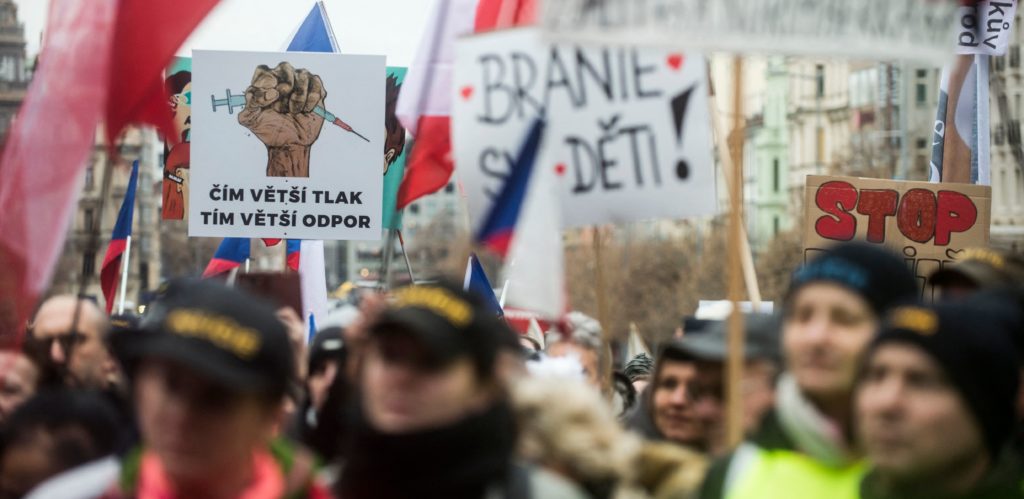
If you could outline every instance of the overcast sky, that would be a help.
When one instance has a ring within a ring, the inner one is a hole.
[[[342,52],[353,54],[387,55],[389,65],[405,66],[410,63],[424,27],[425,19],[434,0],[324,0],[328,14]],[[179,55],[188,55],[192,49],[271,51],[282,50],[286,42],[312,7],[314,0],[222,0],[179,51]],[[13,0],[19,6],[19,18],[25,25],[28,55],[38,52],[40,35],[45,23],[48,0]]]

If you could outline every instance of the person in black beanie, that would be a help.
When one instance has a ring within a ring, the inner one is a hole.
[[[392,303],[369,328],[368,341],[360,367],[353,419],[336,490],[337,496],[345,499],[435,497],[451,499],[563,497],[556,494],[546,494],[539,487],[550,482],[551,474],[518,466],[513,461],[517,431],[505,384],[510,359],[518,359],[518,336],[476,296],[448,283],[409,286],[396,292]]]
[[[855,399],[858,432],[873,469],[861,483],[861,497],[866,499],[965,498],[993,498],[1008,499],[1022,497],[1018,475],[1003,451],[1012,434],[1015,417],[1015,399],[1020,381],[1018,362],[1007,321],[981,319],[992,311],[974,302],[902,307],[894,310],[870,348]]]
[[[921,296],[916,280],[901,257],[879,245],[855,242],[840,244],[820,252],[793,274],[791,284],[783,302],[781,340],[786,369],[776,381],[775,406],[764,415],[759,426],[743,445],[711,467],[701,492],[700,498],[755,497],[766,499],[817,499],[823,497],[848,497],[836,494],[837,490],[854,490],[863,474],[863,457],[853,442],[852,395],[862,358],[888,309],[904,303],[916,301]]]

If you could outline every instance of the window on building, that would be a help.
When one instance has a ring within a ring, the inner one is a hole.
[[[414,203],[409,206],[409,210],[411,214],[418,214],[420,211],[419,205]]]
[[[779,216],[775,215],[774,217],[773,215],[773,235],[777,236],[779,232],[780,228],[780,221]]]
[[[445,193],[451,194],[451,193],[455,192],[455,186],[454,182],[451,182],[446,185],[445,189]]]
[[[773,190],[776,193],[780,192],[780,166],[778,158],[774,158],[772,166]]]
[[[1009,66],[1012,68],[1020,68],[1020,47],[1016,45],[1010,47],[1009,56]]]
[[[1003,71],[1005,68],[1005,57],[992,57],[993,66],[996,71]]]
[[[917,78],[925,78],[927,75],[927,69],[918,69],[917,71],[916,69],[916,74]]]
[[[919,106],[923,105],[927,103],[927,85],[923,83],[917,83],[916,86],[916,102]]]
[[[816,131],[816,162],[819,164],[823,164],[825,161],[825,132],[824,128],[819,126]]]
[[[89,231],[93,231],[95,224],[95,214],[93,208],[85,208],[84,213],[83,219],[84,230]]]
[[[85,174],[84,189],[87,191],[91,191],[94,189],[95,183],[94,173],[95,169],[93,165],[89,164],[86,169]]]
[[[140,289],[144,291],[149,289],[149,266],[148,262],[144,261],[140,261],[139,266],[139,275]]]
[[[816,89],[816,98],[823,98],[825,93],[825,72],[824,65],[818,64],[815,69]]]
[[[1022,103],[1021,94],[1017,93],[1014,97],[1014,109],[1015,115],[1018,119],[1021,118],[1022,106],[1021,108]]]
[[[83,259],[82,272],[84,276],[89,277],[93,276],[95,272],[95,262],[96,256],[95,252],[91,251],[86,251],[83,255]]]
[[[927,139],[923,138],[918,138],[916,141],[916,145],[918,149],[923,149],[927,147]]]

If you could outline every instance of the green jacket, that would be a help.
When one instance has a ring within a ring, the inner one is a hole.
[[[960,494],[937,495],[933,492],[921,494],[906,493],[886,487],[886,485],[874,471],[868,474],[861,483],[860,492],[861,499],[1019,499],[1024,498],[1024,485],[1021,481],[1022,476],[1017,457],[1005,451],[1002,457],[996,462],[996,466],[973,488],[968,492]]]

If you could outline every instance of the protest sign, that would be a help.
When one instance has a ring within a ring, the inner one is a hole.
[[[705,59],[700,55],[649,49],[555,46],[542,42],[537,29],[514,29],[465,38],[457,42],[453,103],[453,145],[456,167],[466,193],[469,212],[477,226],[499,192],[532,123],[539,118],[547,122],[536,166],[551,169],[556,173],[565,227],[655,218],[677,218],[714,213],[716,201]]]
[[[1001,56],[1006,53],[1013,27],[1018,0],[980,0],[973,4],[960,6],[957,13],[957,33],[956,54]]]
[[[841,56],[881,59],[899,58],[933,62],[939,65],[947,60],[956,36],[956,2],[925,0],[756,0],[670,0],[648,1],[626,0],[548,0],[544,2],[541,24],[554,41],[653,45],[679,47],[691,50],[709,50],[748,53],[754,52],[796,55]]]
[[[191,116],[192,93],[191,82],[191,58],[176,57],[166,72],[165,86],[171,97],[170,104],[174,117],[174,122],[178,135],[171,137],[165,137],[165,143],[162,188],[162,220],[182,220],[188,211]]]
[[[411,147],[411,141],[407,140],[406,131],[395,114],[395,110],[407,69],[403,67],[388,67],[385,94],[385,136],[384,159],[383,200],[382,226],[386,229],[401,229],[402,212],[396,209],[397,194],[404,174],[407,154]]]
[[[861,240],[888,246],[903,256],[924,290],[928,276],[955,261],[965,248],[988,245],[991,208],[991,187],[979,185],[898,181],[848,177],[808,176],[805,198],[804,260],[813,258],[814,253],[842,241]]]
[[[936,120],[933,132],[932,156],[929,181],[936,182],[973,183],[990,185],[990,140],[989,61],[987,56],[960,55],[943,69],[940,85]]]
[[[193,91],[197,99],[192,112],[192,192],[189,210],[189,236],[203,236],[373,240],[380,239],[382,224],[382,153],[385,147],[385,66],[383,57],[343,55],[328,53],[276,53],[195,51],[193,61]]]

